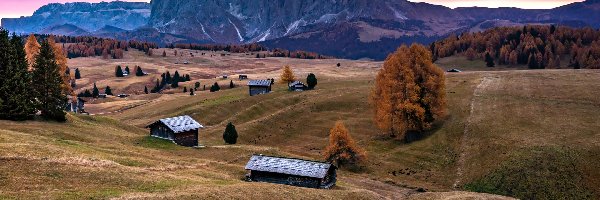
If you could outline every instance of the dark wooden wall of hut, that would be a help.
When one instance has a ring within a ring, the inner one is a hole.
[[[178,145],[191,147],[196,146],[198,146],[198,130],[189,130],[191,131],[183,132],[175,134],[174,141],[174,142],[178,144]]]

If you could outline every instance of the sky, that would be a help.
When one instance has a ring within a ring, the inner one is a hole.
[[[409,0],[415,2],[426,2],[434,4],[442,5],[453,8],[458,7],[470,7],[474,6],[483,7],[516,7],[532,9],[533,8],[552,8],[574,2],[581,1],[583,0]],[[61,3],[77,1],[94,2],[101,2],[102,0],[0,0],[0,18],[17,18],[21,16],[29,16],[40,7],[49,3]],[[150,2],[150,0],[124,0],[122,1],[141,2]],[[105,1],[111,1],[113,0],[103,0]]]

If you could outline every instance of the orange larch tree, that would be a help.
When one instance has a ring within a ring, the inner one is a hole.
[[[405,135],[408,131],[416,131],[421,133],[431,128],[433,122],[437,119],[445,115],[446,106],[445,85],[445,79],[444,72],[432,63],[432,57],[430,51],[422,45],[414,44],[409,47],[403,45],[395,52],[389,55],[377,76],[375,86],[370,95],[370,101],[374,108],[374,120],[377,126],[384,132],[394,138],[403,139]]]
[[[32,69],[32,67],[35,63],[35,58],[39,52],[41,47],[36,38],[32,33],[27,39],[25,46],[26,58],[29,66],[28,68],[30,72]]]
[[[280,77],[280,82],[283,83],[287,83],[291,82],[295,80],[295,77],[291,68],[290,67],[286,65],[283,69],[282,73]]]
[[[341,121],[337,121],[335,125],[330,131],[329,140],[329,144],[326,148],[324,152],[324,158],[328,161],[338,165],[339,166],[349,164],[356,164],[366,159],[366,153],[363,149],[358,147],[358,146],[350,135],[349,132]]]
[[[67,58],[64,52],[61,44],[56,43],[54,37],[52,36],[48,38],[48,42],[49,44],[52,48],[54,52],[56,63],[59,67],[59,71],[61,74],[63,82],[61,85],[63,89],[64,94],[69,95],[73,95],[73,90],[71,86],[71,78],[70,74],[67,74],[68,68],[67,62]]]

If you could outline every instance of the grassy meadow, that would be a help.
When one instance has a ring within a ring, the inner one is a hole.
[[[368,98],[380,62],[336,60],[301,60],[282,58],[256,59],[244,54],[225,57],[193,58],[204,61],[192,65],[171,67],[191,74],[195,80],[184,85],[189,87],[196,81],[211,84],[215,81],[227,85],[230,81],[214,78],[222,73],[211,64],[234,66],[227,74],[249,74],[250,78],[272,77],[277,78],[282,65],[289,64],[301,79],[305,79],[307,73],[314,72],[319,80],[316,90],[301,92],[289,92],[284,84],[276,84],[271,94],[249,97],[244,82],[234,80],[238,87],[213,93],[199,91],[193,97],[174,89],[165,94],[135,95],[130,98],[101,100],[87,105],[93,116],[69,114],[67,123],[36,121],[20,122],[0,121],[0,199],[105,199],[109,198],[138,199],[415,199],[467,198],[510,199],[504,196],[529,199],[591,199],[600,198],[600,128],[596,121],[600,116],[600,70],[516,70],[476,71],[484,66],[474,63],[472,72],[446,74],[448,114],[425,137],[409,143],[393,140],[381,134],[372,121],[372,112]],[[278,155],[322,160],[321,154],[328,142],[328,132],[337,120],[343,121],[357,143],[367,151],[368,160],[360,166],[339,169],[337,186],[330,190],[310,189],[264,183],[243,182],[245,164],[252,154]],[[207,127],[199,131],[199,141],[205,148],[187,148],[150,137],[144,126],[158,119],[184,114],[191,116]],[[70,60],[70,65],[81,65],[82,75],[89,74],[93,79],[111,81],[115,63],[95,58],[78,58]],[[135,52],[128,52],[124,62],[143,64],[146,68],[161,71],[173,58],[147,58]],[[227,122],[233,122],[239,134],[238,145],[225,145],[221,136]],[[127,88],[127,80],[137,85],[150,84],[153,77],[132,77],[120,82],[117,88]],[[195,78],[200,72],[207,73],[205,77]],[[337,62],[343,63],[341,68],[334,67]],[[108,114],[99,114],[105,111],[119,111]],[[493,193],[501,196],[480,193]]]

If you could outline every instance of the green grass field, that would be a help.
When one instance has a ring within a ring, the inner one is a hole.
[[[516,70],[512,71],[472,71],[447,75],[448,116],[436,124],[435,128],[423,139],[409,143],[389,139],[381,134],[372,121],[368,95],[373,85],[373,73],[347,77],[321,76],[316,90],[304,92],[288,92],[283,84],[277,84],[272,94],[249,97],[245,86],[213,93],[201,92],[196,95],[168,94],[120,113],[92,116],[69,114],[67,123],[35,121],[25,122],[0,121],[0,199],[80,199],[84,198],[101,199],[117,197],[139,199],[211,199],[266,199],[388,199],[405,198],[426,199],[447,197],[468,198],[504,198],[499,196],[452,191],[467,190],[522,198],[547,199],[600,199],[600,160],[600,124],[596,122],[600,115],[600,70]],[[359,145],[367,150],[368,160],[359,168],[342,168],[339,172],[338,186],[331,190],[320,190],[242,181],[245,173],[244,166],[251,155],[258,153],[322,160],[321,152],[327,144],[329,130],[337,120],[343,121]],[[149,137],[144,126],[158,119],[183,114],[189,115],[207,127],[200,131],[199,141],[205,148],[187,148]],[[222,133],[228,121],[234,123],[240,136],[236,145],[224,145]],[[428,193],[417,194],[417,188],[424,188]]]

